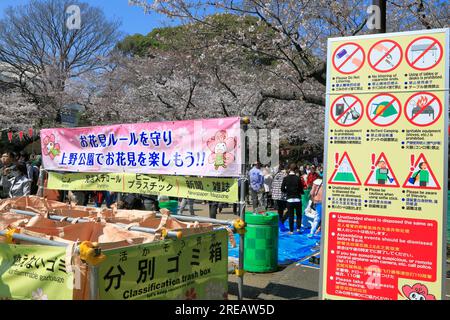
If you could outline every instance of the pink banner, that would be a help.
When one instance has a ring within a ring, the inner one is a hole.
[[[131,124],[76,128],[41,129],[41,143],[44,168],[48,170],[79,172],[122,172],[201,176],[239,176],[241,169],[240,118],[229,118]]]

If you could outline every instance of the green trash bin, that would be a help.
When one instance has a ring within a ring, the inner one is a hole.
[[[267,212],[264,214],[254,214],[251,212],[246,212],[245,217],[246,225],[247,223],[244,244],[244,270],[251,272],[272,272],[277,270],[278,264],[278,213],[274,212]]]
[[[178,206],[178,201],[176,200],[168,200],[170,201],[160,202],[159,203],[160,210],[161,208],[165,208],[167,209],[173,214],[177,214]]]

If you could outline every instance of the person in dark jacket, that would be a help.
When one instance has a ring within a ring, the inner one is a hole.
[[[9,192],[9,198],[21,197],[30,195],[31,181],[28,177],[26,164],[22,162],[17,163],[12,172],[12,178],[8,178],[6,175],[2,176],[2,185],[7,185]],[[8,182],[3,180],[8,179]]]
[[[0,198],[8,198],[11,185],[10,180],[14,178],[13,171],[15,170],[16,164],[15,159],[16,155],[12,152],[2,152],[0,159],[2,166],[0,173]]]
[[[289,173],[283,180],[281,187],[281,191],[286,194],[286,199],[287,213],[283,219],[282,224],[289,218],[289,227],[290,231],[289,234],[293,234],[294,230],[294,210],[297,217],[297,232],[300,232],[301,223],[302,219],[302,210],[301,195],[304,193],[303,188],[303,184],[300,177],[296,175],[297,166],[294,163],[289,166]]]
[[[282,222],[283,220],[284,212],[286,208],[286,195],[281,190],[282,183],[284,179],[288,174],[281,163],[279,167],[279,172],[275,175],[272,184],[272,198],[275,202],[279,217],[279,223],[280,231],[285,231],[287,230]]]

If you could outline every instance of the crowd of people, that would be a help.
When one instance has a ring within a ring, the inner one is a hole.
[[[32,154],[30,155],[23,151],[18,153],[11,151],[0,152],[0,199],[34,195],[38,194],[40,169],[42,162],[41,155]],[[119,194],[114,192],[104,191],[75,191],[53,190],[45,188],[44,196],[51,200],[72,202],[78,205],[86,206],[91,203],[96,207],[101,207],[105,204],[109,209],[113,203],[117,203],[118,207],[126,209],[155,210],[159,210],[159,198],[153,195],[121,194],[121,200],[118,199]]]
[[[280,165],[276,168],[263,167],[257,161],[248,172],[248,180],[245,186],[248,197],[255,213],[274,209],[278,212],[281,231],[288,231],[288,235],[297,232],[302,232],[309,226],[302,225],[303,221],[302,213],[306,209],[315,211],[314,219],[310,222],[311,228],[308,236],[312,237],[320,227],[322,207],[322,166],[306,165],[301,167],[294,163],[287,166]],[[8,198],[31,195],[36,195],[38,190],[39,174],[41,163],[41,155],[29,155],[24,152],[16,153],[9,151],[1,152],[0,171],[0,198]],[[86,206],[91,202],[96,208],[105,205],[109,208],[116,202],[119,208],[145,210],[159,210],[159,202],[162,198],[155,195],[122,194],[106,191],[70,191],[46,190],[48,198],[60,201],[67,201]],[[195,216],[195,199],[166,198],[165,200],[176,199],[180,201],[177,214],[183,214],[187,208],[189,215]],[[209,201],[209,217],[215,219],[228,205],[223,203]],[[238,215],[238,203],[232,204],[233,215]],[[288,230],[284,225],[288,221]],[[241,187],[239,180],[239,195]],[[296,217],[296,225],[293,225]]]
[[[307,229],[311,229],[307,237],[313,237],[320,229],[321,214],[322,214],[323,167],[312,165],[299,166],[293,163],[286,167],[281,164],[275,174],[268,166],[263,168],[257,161],[249,172],[249,182],[252,205],[254,212],[266,211],[272,207],[278,211],[280,227],[281,231],[286,231],[285,223],[288,219],[289,223],[288,234],[293,234],[294,230],[300,234]],[[311,210],[315,212],[313,220],[309,225],[305,223],[302,214],[305,209]],[[296,217],[296,226],[293,225]]]
[[[24,152],[16,153],[9,151],[1,152],[0,165],[0,198],[8,198],[31,195],[35,195],[38,190],[39,169],[41,164],[41,156],[33,154],[30,156]]]

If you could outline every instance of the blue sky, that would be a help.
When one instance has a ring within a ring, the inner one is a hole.
[[[122,21],[121,31],[127,34],[132,34],[139,33],[146,34],[154,28],[159,27],[166,26],[173,23],[165,16],[152,13],[150,14],[145,14],[142,8],[128,5],[128,0],[85,0],[82,2],[86,2],[95,7],[100,7],[108,18],[117,19]],[[0,19],[3,15],[4,9],[10,6],[22,5],[29,3],[29,0],[0,0]]]

